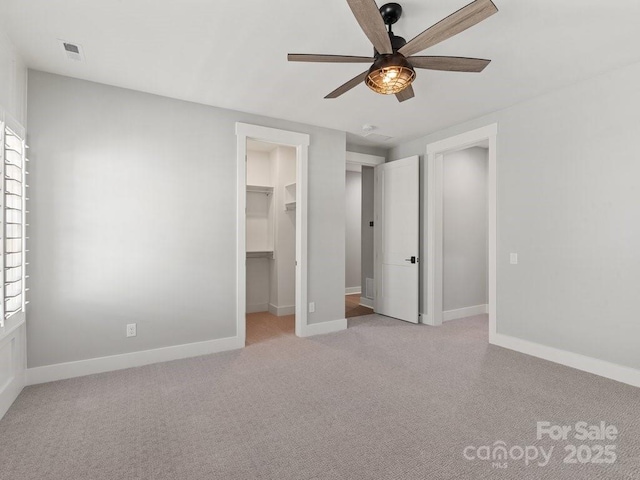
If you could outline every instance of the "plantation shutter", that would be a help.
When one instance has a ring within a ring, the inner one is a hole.
[[[2,155],[0,166],[2,170],[2,216],[0,264],[3,276],[1,288],[3,301],[1,307],[0,326],[4,326],[4,321],[13,315],[23,311],[25,307],[25,269],[26,239],[25,235],[26,203],[25,191],[26,187],[26,146],[23,138],[3,122],[0,134],[3,147],[0,151]]]

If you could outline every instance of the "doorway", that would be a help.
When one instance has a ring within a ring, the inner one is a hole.
[[[257,331],[251,341],[274,334],[278,328],[290,329],[284,317],[293,315],[293,330],[296,336],[307,336],[307,171],[309,135],[241,123],[237,123],[237,246],[237,334],[243,345],[247,343],[247,314],[271,315],[277,320],[269,324],[270,318],[256,318]],[[287,174],[279,175],[279,170],[286,162]],[[274,327],[271,332],[264,332],[264,327]],[[247,284],[250,272],[251,285]],[[252,156],[250,168],[250,151]]]
[[[349,318],[372,314],[375,300],[374,264],[374,167],[385,163],[385,158],[380,156],[346,151],[345,205],[345,318]]]
[[[372,306],[373,296],[373,290],[370,285],[369,292],[366,291],[367,283],[371,284],[373,277],[373,228],[370,224],[373,220],[373,197],[374,193],[373,174],[373,167],[346,162],[345,192],[345,319],[374,313]]]
[[[483,144],[444,154],[443,162],[443,322],[481,315],[486,319],[488,300],[488,215],[487,192],[488,150]]]
[[[293,147],[247,139],[246,157],[246,345],[260,343],[279,337],[295,334],[295,296],[296,180],[296,153]]]
[[[496,334],[497,324],[496,314],[497,264],[497,250],[496,227],[497,222],[496,205],[496,159],[497,123],[427,145],[427,217],[425,237],[427,244],[427,276],[425,290],[427,313],[423,318],[423,323],[435,326],[441,325],[445,319],[444,290],[444,240],[444,164],[446,155],[462,151],[471,147],[485,147],[487,160],[486,185],[487,231],[486,237],[487,289],[487,303],[485,308],[489,316],[489,342],[492,342]],[[471,312],[472,308],[468,312],[460,311],[447,314],[447,319]],[[472,307],[477,309],[484,308],[480,304]]]

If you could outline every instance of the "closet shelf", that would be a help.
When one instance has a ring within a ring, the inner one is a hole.
[[[273,193],[274,187],[272,186],[247,185],[246,188],[247,192],[256,193],[261,193],[269,195]]]
[[[273,259],[274,255],[274,254],[273,250],[264,250],[262,251],[247,251],[246,254],[246,258],[268,258]]]
[[[295,210],[296,208],[296,201],[291,201],[293,202],[289,202],[285,203],[285,209],[289,211],[290,210]]]

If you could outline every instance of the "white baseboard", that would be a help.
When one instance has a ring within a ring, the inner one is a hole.
[[[345,295],[358,294],[362,293],[361,292],[361,286],[356,286],[358,287],[349,287],[345,288]]]
[[[483,304],[481,305],[471,306],[452,310],[444,311],[443,314],[443,322],[464,318],[477,315],[484,314],[488,313],[488,304]]]
[[[302,337],[306,337],[323,334],[331,333],[347,329],[347,322],[346,318],[342,319],[312,324],[303,327]]]
[[[32,368],[28,368],[26,372],[26,385],[31,385],[94,374],[180,359],[204,355],[242,348],[244,344],[237,336],[226,338],[193,343],[123,354],[77,361]]]
[[[295,314],[295,305],[285,306],[277,306],[272,304],[268,304],[268,311],[272,314],[276,316],[280,316],[291,315]]]
[[[640,370],[571,352],[562,350],[502,334],[495,333],[490,341],[491,344],[536,357],[607,378],[637,387],[640,387]]]
[[[374,309],[374,304],[373,299],[370,299],[366,297],[361,296],[360,299],[360,305],[363,306]]]
[[[269,310],[269,306],[268,302],[263,304],[247,305],[246,308],[246,313],[252,313],[265,312]]]

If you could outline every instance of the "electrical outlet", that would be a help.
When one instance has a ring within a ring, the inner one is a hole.
[[[315,311],[315,302],[310,302],[309,305],[309,313],[314,313]]]
[[[511,253],[510,256],[510,264],[514,265],[518,264],[518,254],[516,253]]]
[[[129,337],[135,337],[137,334],[136,322],[132,324],[127,324],[126,329],[126,336]]]

